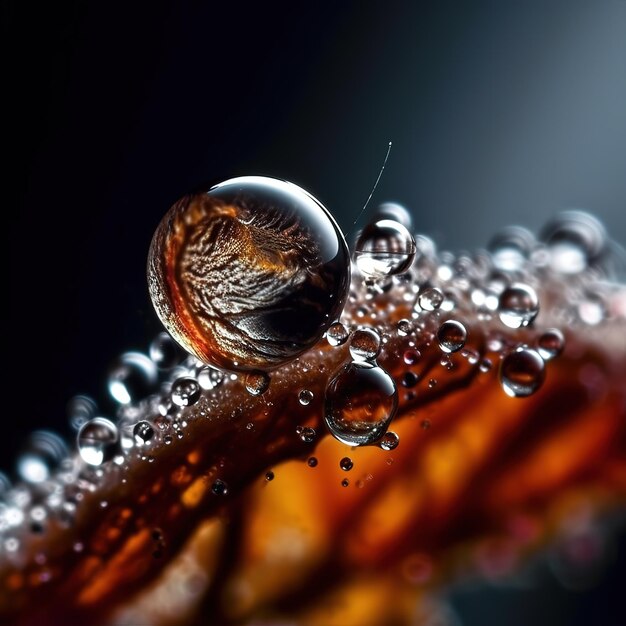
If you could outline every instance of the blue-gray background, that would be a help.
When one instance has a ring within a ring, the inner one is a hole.
[[[239,174],[265,174],[286,178],[308,189],[330,208],[348,234],[378,172],[388,141],[394,141],[390,160],[372,203],[395,199],[413,210],[416,227],[450,249],[481,247],[499,227],[515,222],[537,229],[556,209],[584,207],[599,215],[615,238],[626,243],[626,0],[453,2],[449,1],[300,3],[272,9],[264,3],[146,3],[144,7],[75,2],[34,8],[22,1],[3,1],[3,103],[9,107],[3,118],[4,186],[2,245],[4,256],[3,356],[10,373],[5,378],[0,467],[9,469],[26,433],[36,427],[53,427],[68,433],[63,407],[72,394],[83,391],[104,399],[104,373],[109,362],[123,349],[143,348],[158,327],[147,298],[144,273],[146,252],[154,228],[173,200],[193,188]],[[616,591],[607,585],[579,600],[551,589],[543,594],[561,599],[548,604],[540,594],[507,598],[502,611],[494,616],[465,607],[465,623],[624,624]],[[504,596],[477,604],[496,608]]]

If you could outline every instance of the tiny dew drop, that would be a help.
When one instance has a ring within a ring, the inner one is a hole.
[[[133,432],[133,437],[136,445],[144,445],[148,443],[153,438],[154,434],[154,430],[150,423],[146,421],[141,421],[134,425]]]
[[[305,427],[300,430],[299,435],[301,440],[306,443],[311,443],[315,440],[316,436],[316,430],[310,427]]]
[[[303,406],[308,406],[313,399],[314,395],[309,389],[304,389],[299,392],[298,399],[299,403]]]
[[[353,359],[357,361],[372,361],[379,355],[381,340],[377,332],[369,328],[362,329],[357,329],[352,335],[350,343],[350,353]]]
[[[316,457],[312,456],[307,460],[307,463],[309,467],[316,467],[318,464],[318,460]]]
[[[350,471],[353,467],[353,462],[351,458],[349,457],[345,457],[341,459],[340,464],[340,468],[344,471]]]
[[[107,419],[102,417],[96,417],[85,424],[78,433],[77,438],[77,444],[79,453],[82,459],[88,464],[94,466],[99,466],[113,458],[118,438],[118,430],[114,423]]]
[[[499,374],[501,384],[505,392],[512,397],[525,397],[534,394],[543,384],[545,377],[545,368],[544,361],[538,352],[526,347],[520,347],[505,356],[501,363]]]
[[[336,322],[331,325],[327,331],[326,336],[328,342],[331,346],[335,347],[344,344],[348,338],[349,334],[345,326],[341,322]]]
[[[220,496],[224,496],[228,494],[228,488],[227,483],[220,479],[216,479],[213,483],[211,488],[212,494]]]
[[[426,288],[418,297],[418,302],[419,306],[422,310],[431,312],[439,309],[444,300],[444,294],[439,288]]]
[[[413,327],[411,322],[407,319],[400,319],[396,325],[399,336],[407,336],[413,331]]]
[[[467,332],[463,324],[455,320],[447,320],[441,324],[437,332],[437,337],[440,349],[447,353],[451,353],[459,351],[464,347],[467,337]]]
[[[270,381],[270,377],[266,372],[260,371],[252,371],[247,373],[245,379],[245,388],[250,395],[256,396],[261,395],[266,392],[269,387]]]
[[[541,357],[546,361],[559,356],[563,350],[565,345],[565,340],[562,332],[559,329],[553,328],[545,331],[538,337],[536,347]]]
[[[341,486],[344,487],[344,488],[349,486],[349,480],[346,478],[341,481]]]
[[[421,358],[421,354],[418,350],[410,349],[405,351],[403,356],[404,362],[408,365],[413,365],[417,363]]]
[[[274,472],[270,470],[271,471],[267,471],[265,475],[265,480],[268,482],[272,481],[275,477],[275,476]]]
[[[186,407],[195,404],[200,397],[201,393],[200,385],[196,379],[192,377],[180,377],[172,384],[171,397],[173,403],[180,407]]]
[[[539,311],[539,303],[537,295],[534,289],[528,285],[520,283],[515,283],[503,290],[499,298],[498,313],[501,321],[507,326],[514,329],[527,326],[532,323]]]
[[[388,431],[383,437],[379,443],[380,448],[386,451],[390,451],[395,449],[399,444],[399,437],[396,433],[392,431]]]

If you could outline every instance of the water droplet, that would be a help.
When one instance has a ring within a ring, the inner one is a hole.
[[[403,356],[404,362],[408,365],[414,365],[419,361],[421,357],[421,353],[417,350],[410,349],[410,350],[405,351]]]
[[[534,289],[528,285],[520,283],[515,283],[508,287],[500,294],[498,308],[498,313],[501,320],[506,326],[514,329],[528,326],[535,318],[539,311],[539,303],[537,295]]]
[[[492,363],[490,359],[488,358],[483,358],[479,364],[479,368],[482,373],[486,373],[490,371],[492,367]]]
[[[352,335],[350,343],[350,351],[352,358],[358,361],[369,361],[373,360],[378,356],[380,349],[380,337],[377,332],[369,328],[357,329]]]
[[[266,372],[260,371],[253,371],[246,374],[245,381],[245,386],[248,393],[254,396],[261,395],[266,392],[269,387],[270,381],[270,377]]]
[[[415,240],[407,228],[395,220],[384,219],[368,224],[359,235],[355,248],[355,262],[361,273],[365,276],[377,279],[405,272],[411,265],[414,259],[416,251]]]
[[[266,472],[265,477],[266,481],[270,482],[271,481],[273,480],[275,476],[273,470],[272,472],[271,470]]]
[[[326,337],[329,344],[334,347],[344,344],[348,338],[349,334],[345,326],[341,322],[336,322],[330,326],[326,334]]]
[[[118,441],[118,428],[109,420],[102,417],[96,417],[89,421],[82,427],[77,436],[78,451],[83,460],[90,465],[98,466],[112,459],[114,455],[117,441]]]
[[[182,361],[184,354],[179,346],[167,332],[160,332],[151,343],[149,349],[149,356],[159,370],[168,370],[176,366]]]
[[[151,299],[160,319],[175,340],[204,363],[229,370],[267,369],[288,362],[314,345],[342,311],[350,283],[350,257],[344,238],[331,215],[311,194],[288,182],[257,175],[226,180],[205,192],[187,196],[176,203],[164,217],[154,235],[149,253],[148,280]]]
[[[400,319],[397,324],[397,331],[400,336],[406,336],[410,334],[413,330],[413,326],[411,322],[407,319]]]
[[[163,438],[163,440],[166,445],[170,445],[173,441],[173,439],[171,435],[165,435]]]
[[[301,440],[306,443],[311,443],[315,440],[316,436],[316,430],[310,427],[304,427],[299,430],[299,435]]]
[[[419,379],[418,375],[414,372],[408,371],[403,376],[401,385],[408,388],[414,387],[418,383]]]
[[[349,486],[349,484],[350,484],[348,479],[343,479],[341,482],[341,486],[344,487],[344,488]]]
[[[533,394],[540,388],[545,378],[545,369],[544,362],[539,353],[532,349],[525,347],[520,347],[505,356],[501,363],[499,373],[500,381],[505,392],[512,397],[525,397]]]
[[[303,406],[308,406],[313,399],[315,394],[309,390],[305,389],[301,390],[298,396],[299,403]]]
[[[52,473],[67,455],[67,448],[65,442],[56,434],[49,431],[42,430],[33,432],[29,437],[21,453],[18,457],[16,470],[19,477],[26,482],[34,484],[41,483],[49,479]]]
[[[607,243],[607,236],[604,227],[597,219],[581,211],[571,210],[562,212],[546,225],[541,233],[541,237],[546,243],[550,255],[549,262],[552,269],[558,273],[567,274],[574,274],[579,273],[598,261],[606,251]]]
[[[440,349],[447,353],[451,353],[456,352],[464,347],[467,336],[467,332],[463,324],[455,320],[447,320],[441,324],[437,333],[437,337]]]
[[[398,399],[396,387],[393,380],[385,370],[367,362],[352,362],[343,367],[333,378],[326,389],[325,404],[325,421],[331,433],[341,442],[353,446],[370,444],[379,440],[384,434],[396,410]]]
[[[93,399],[85,395],[77,395],[70,399],[67,405],[67,413],[70,425],[74,430],[78,430],[89,420],[96,416],[97,410],[97,405]]]
[[[211,390],[221,385],[224,379],[224,375],[221,371],[209,366],[207,366],[200,369],[197,374],[197,381],[201,388],[205,390]]]
[[[353,467],[353,462],[351,458],[349,457],[345,457],[340,460],[340,468],[344,471],[350,471]]]
[[[146,421],[141,421],[134,425],[133,432],[133,436],[134,440],[137,445],[145,445],[153,438],[154,434],[154,430],[150,423]]]
[[[180,407],[186,407],[194,404],[199,400],[201,393],[200,387],[198,381],[192,377],[181,377],[172,384],[171,393],[171,398],[174,404]]]
[[[504,229],[494,237],[489,243],[488,248],[492,255],[492,260],[495,267],[500,270],[512,272],[521,270],[530,257],[531,252],[536,244],[534,236],[531,232],[524,228],[517,226],[513,226]]]
[[[565,340],[563,334],[559,329],[551,328],[543,332],[537,340],[537,350],[542,358],[547,361],[560,355],[565,345]]]
[[[153,361],[143,354],[136,352],[126,352],[114,364],[109,371],[108,378],[108,390],[113,399],[121,404],[128,404],[144,397],[152,390],[157,380],[157,370]]]
[[[316,467],[318,464],[318,459],[315,457],[310,457],[307,462],[308,466],[311,467]]]
[[[211,489],[212,493],[219,496],[224,496],[228,494],[228,485],[224,481],[220,479],[216,479],[213,483]]]
[[[431,312],[439,309],[444,300],[444,294],[440,289],[432,287],[434,288],[428,288],[419,294],[418,301],[419,306],[422,310]]]
[[[399,444],[399,437],[396,433],[392,431],[388,431],[382,438],[379,444],[380,448],[386,451],[390,451],[395,449]]]

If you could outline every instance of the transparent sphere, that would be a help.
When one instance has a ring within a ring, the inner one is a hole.
[[[153,238],[148,259],[148,280],[151,299],[158,315],[170,334],[189,352],[207,364],[231,370],[249,370],[273,368],[293,359],[317,342],[342,310],[350,282],[349,252],[342,234],[329,212],[311,195],[296,185],[271,178],[251,176],[231,179],[212,187],[208,192],[184,197],[173,206],[160,223]]]
[[[502,322],[507,326],[514,329],[527,326],[532,323],[539,311],[539,302],[538,297],[534,289],[528,285],[521,283],[515,283],[508,287],[500,294],[498,306],[498,314]]]
[[[118,438],[118,430],[115,424],[109,420],[102,417],[96,417],[85,424],[78,433],[77,438],[77,443],[79,454],[86,463],[93,466],[98,466],[112,459],[114,455]]]
[[[526,347],[520,347],[506,355],[500,365],[499,375],[501,384],[505,392],[512,397],[526,397],[535,393],[543,384],[545,377],[545,366],[544,361],[538,352]]]

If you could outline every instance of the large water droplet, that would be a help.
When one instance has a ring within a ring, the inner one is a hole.
[[[381,368],[369,362],[351,362],[342,368],[333,378],[326,389],[325,404],[325,421],[331,433],[340,441],[352,446],[371,444],[379,440],[384,434],[396,410],[398,401],[396,386],[389,374]]]
[[[419,306],[422,310],[429,311],[433,311],[439,309],[444,300],[444,294],[439,288],[427,288],[418,295],[418,302]]]
[[[390,451],[395,449],[399,444],[399,437],[396,433],[392,431],[388,431],[382,438],[379,443],[380,448],[386,451]]]
[[[53,472],[67,455],[67,448],[65,443],[57,434],[44,430],[33,432],[29,437],[27,442],[17,460],[17,473],[22,480],[31,483],[40,483],[48,480]]]
[[[146,396],[153,388],[157,380],[157,370],[153,361],[143,354],[136,352],[128,352],[123,354],[111,368],[108,377],[108,386],[109,392],[113,399],[122,404],[134,402]]]
[[[361,273],[365,276],[377,279],[404,272],[411,266],[416,252],[416,246],[414,238],[407,228],[397,221],[386,219],[382,219],[369,224],[362,230],[355,247],[355,262]]]
[[[102,417],[96,417],[85,424],[79,431],[77,438],[78,451],[83,460],[90,465],[97,466],[112,459],[114,455],[118,438],[118,430],[114,423],[107,419]]]
[[[171,399],[178,407],[186,407],[195,404],[200,397],[201,393],[200,386],[197,380],[192,377],[181,377],[172,384],[171,393]]]
[[[459,351],[464,347],[467,337],[467,332],[465,326],[456,320],[447,320],[441,324],[437,333],[437,337],[440,349],[447,353],[451,353]]]
[[[543,332],[537,340],[537,349],[541,357],[546,361],[556,357],[562,352],[565,344],[565,340],[562,332],[559,329],[553,328]]]
[[[377,332],[369,328],[357,329],[352,335],[350,342],[350,352],[353,359],[361,361],[368,361],[373,360],[377,357],[380,350],[380,337]]]
[[[345,326],[341,322],[336,322],[330,326],[326,334],[326,337],[329,344],[334,347],[344,344],[348,338],[349,334]]]
[[[500,381],[505,392],[512,397],[524,397],[532,395],[541,387],[545,378],[545,364],[538,351],[525,347],[520,347],[505,356],[501,363],[499,373]]]
[[[184,357],[184,353],[179,346],[167,332],[160,332],[151,343],[149,349],[149,355],[159,370],[168,370],[174,367],[180,363]]]
[[[499,298],[498,313],[501,320],[505,325],[511,328],[518,328],[528,326],[535,318],[539,311],[539,303],[537,295],[534,289],[528,285],[521,283],[515,283],[508,287],[501,293]]]
[[[245,378],[245,386],[248,393],[254,396],[261,395],[266,392],[270,384],[270,377],[266,372],[260,371],[253,371],[248,373]]]
[[[596,218],[582,211],[571,210],[562,212],[545,226],[541,234],[542,239],[546,242],[550,255],[550,265],[554,271],[564,274],[575,274],[581,272],[601,259],[607,248],[607,236],[604,227]]]

